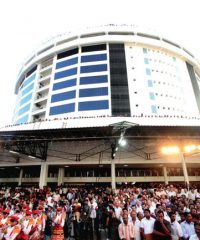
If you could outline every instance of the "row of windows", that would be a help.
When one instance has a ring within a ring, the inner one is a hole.
[[[95,101],[79,102],[78,111],[85,111],[102,110],[109,109],[109,104],[108,100],[102,100],[100,101]],[[75,111],[75,103],[69,103],[71,104],[67,104],[53,107],[50,108],[50,114],[48,115],[56,115],[73,112]]]
[[[108,88],[106,87],[100,87],[102,88],[97,88],[81,89],[79,91],[79,97],[86,97],[103,96],[107,96],[108,94]],[[61,101],[68,100],[76,98],[76,91],[74,90],[72,91],[70,91],[62,93],[52,95],[51,102],[56,102]]]
[[[100,44],[100,45],[84,46],[81,48],[81,52],[90,52],[99,51],[103,51],[107,49],[106,44]],[[74,48],[76,49],[71,49],[64,52],[60,53],[57,55],[57,59],[60,59],[68,57],[73,55],[78,54],[78,48]]]
[[[155,72],[159,73],[160,71],[160,73],[170,75],[168,76],[173,77],[179,80],[179,81],[182,79],[175,74],[170,72],[164,71],[161,70],[161,71],[157,69],[157,70],[146,68],[145,71],[146,71],[146,75],[150,76],[153,72]]]
[[[81,66],[80,73],[87,73],[98,72],[107,71],[107,64],[102,64],[98,65],[95,65]],[[54,79],[56,80],[62,78],[72,76],[77,74],[77,66],[76,68],[72,68],[64,71],[62,71],[55,73]]]
[[[99,61],[103,61],[107,60],[107,54],[94,54],[96,55],[91,55],[81,56],[81,61],[82,63],[89,62]],[[74,58],[65,60],[57,63],[56,65],[56,69],[60,69],[61,68],[70,66],[78,63],[78,57],[76,57]]]
[[[144,54],[148,54],[150,52],[156,53],[160,53],[161,54],[169,57],[172,58],[173,61],[176,61],[176,58],[175,57],[171,57],[170,55],[165,52],[164,52],[157,50],[151,49],[143,48],[143,52]]]
[[[93,76],[81,77],[80,80],[80,85],[94,84],[107,83],[108,81],[108,76],[106,75],[102,75],[98,76]],[[73,79],[71,79],[57,83],[56,82],[53,86],[53,91],[65,88],[76,86],[77,82],[77,79],[75,78]]]

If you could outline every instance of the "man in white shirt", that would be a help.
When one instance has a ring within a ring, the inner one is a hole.
[[[132,211],[131,213],[131,217],[134,229],[135,236],[135,240],[141,240],[140,231],[140,222],[137,218],[137,216],[136,212]]]
[[[155,219],[151,217],[149,208],[144,210],[144,215],[145,217],[141,220],[140,229],[144,240],[152,240],[153,238],[153,232]]]
[[[171,225],[171,234],[172,240],[178,240],[183,237],[183,234],[182,229],[180,225],[176,220],[176,214],[173,212],[171,212],[169,213]]]

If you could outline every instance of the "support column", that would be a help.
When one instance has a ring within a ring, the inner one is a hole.
[[[63,168],[59,168],[58,173],[58,186],[61,186],[64,182],[64,177],[65,169]]]
[[[185,160],[184,153],[180,153],[180,156],[182,164],[183,172],[185,181],[188,187],[189,187],[189,179],[188,175],[187,168]]]
[[[22,182],[23,172],[23,168],[21,168],[20,171],[19,175],[18,186],[21,186]]]
[[[115,190],[116,188],[116,183],[115,176],[116,178],[115,173],[115,163],[113,159],[111,159],[111,184],[112,190]]]
[[[39,188],[43,189],[43,187],[47,185],[48,168],[48,166],[46,162],[42,163],[41,166],[40,177],[39,184]]]
[[[168,184],[168,181],[167,170],[166,166],[163,166],[163,171],[165,184]]]

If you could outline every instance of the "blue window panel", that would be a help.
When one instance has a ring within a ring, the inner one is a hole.
[[[76,93],[75,89],[74,91],[72,91],[56,94],[52,95],[51,102],[54,103],[52,102],[57,102],[71,99],[75,98],[76,94]]]
[[[73,68],[71,69],[67,69],[69,70],[62,71],[55,73],[55,77],[54,78],[55,80],[58,79],[74,75],[78,74],[77,73],[77,68]]]
[[[57,90],[70,87],[75,86],[76,86],[77,79],[69,79],[71,80],[62,81],[64,82],[55,83],[53,86],[53,90]]]
[[[18,116],[19,116],[30,110],[30,104],[27,104],[25,107],[21,108],[18,112]]]
[[[84,89],[80,89],[79,93],[79,97],[86,97],[101,96],[107,96],[108,94],[108,89],[107,87],[104,87],[100,88],[96,88]]]
[[[101,101],[91,101],[83,102],[79,102],[78,110],[81,111],[99,110],[107,109],[109,108],[109,104],[108,100],[103,100]]]
[[[26,79],[25,80],[23,84],[23,87],[25,87],[35,79],[36,75],[36,73],[32,75]]]
[[[28,115],[25,115],[25,116],[21,118],[16,121],[16,124],[19,124],[22,123],[20,124],[28,122]]]
[[[100,75],[102,76],[97,76],[81,77],[80,80],[80,85],[91,84],[106,83],[108,82],[108,76],[106,75]]]
[[[153,81],[152,80],[148,80],[148,87],[153,87]]]
[[[107,64],[102,64],[98,65],[94,65],[84,66],[81,67],[81,71],[79,72],[83,73],[98,72],[107,71]]]
[[[93,55],[81,56],[81,62],[87,62],[102,61],[107,60],[107,54],[97,54]]]
[[[20,106],[24,104],[32,99],[32,93],[30,93],[30,94],[23,98],[20,102]]]
[[[152,91],[151,93],[150,91],[149,96],[151,100],[155,100],[155,95]]]
[[[147,48],[143,48],[143,53],[145,54],[149,53],[147,51]]]
[[[152,113],[156,114],[157,112],[157,107],[154,105],[152,105],[151,108]]]
[[[56,69],[58,69],[69,66],[73,65],[78,63],[78,57],[76,57],[74,58],[60,62],[59,61],[56,65]]]
[[[34,83],[32,83],[32,84],[22,91],[22,96],[23,96],[29,92],[34,88]]]
[[[74,112],[75,110],[75,103],[69,103],[71,104],[67,104],[53,107],[50,108],[50,114],[48,115],[57,115],[67,113]]]
[[[144,58],[144,62],[145,64],[149,64],[149,59],[148,58]]]
[[[146,69],[146,75],[151,75],[151,70],[147,68]]]

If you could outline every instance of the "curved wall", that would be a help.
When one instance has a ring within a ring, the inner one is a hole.
[[[49,119],[84,116],[131,116],[147,114],[152,115],[159,115],[199,116],[200,106],[199,76],[200,70],[199,64],[192,54],[179,45],[157,35],[137,31],[131,26],[105,26],[100,28],[92,29],[77,34],[69,34],[52,40],[36,52],[23,66],[18,77],[15,90],[18,97],[13,120],[14,123],[20,123],[33,122],[45,119]]]

